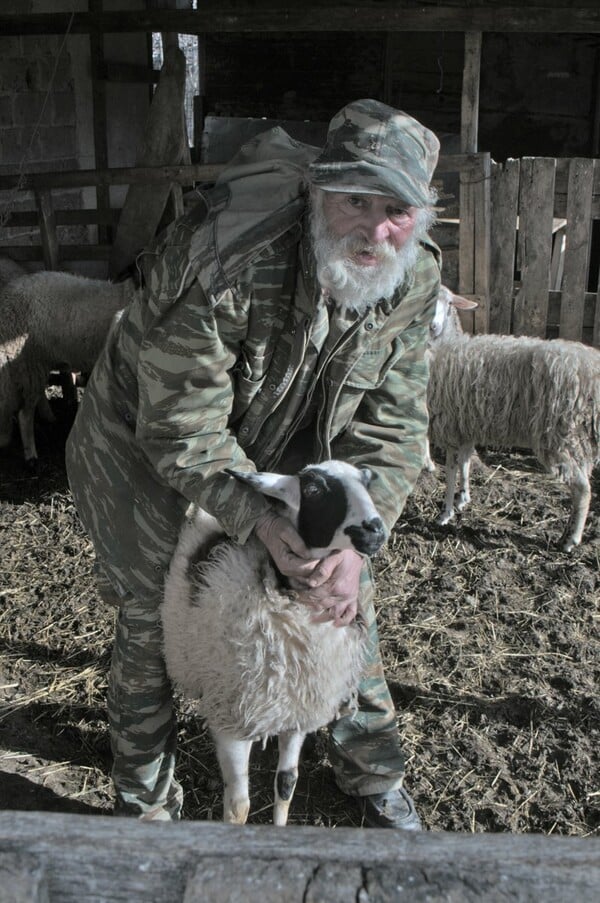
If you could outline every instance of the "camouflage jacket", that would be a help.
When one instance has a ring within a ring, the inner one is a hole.
[[[175,224],[142,261],[146,289],[115,325],[86,392],[104,397],[103,417],[115,417],[131,426],[119,442],[130,443],[137,470],[131,478],[157,497],[168,487],[214,514],[228,534],[244,542],[267,503],[224,472],[225,468],[275,469],[290,440],[307,420],[314,425],[315,458],[335,457],[368,465],[374,470],[373,496],[389,529],[394,524],[421,468],[427,427],[425,343],[439,284],[439,252],[433,243],[423,242],[413,279],[389,302],[381,302],[364,314],[343,316],[331,310],[318,285],[304,223],[305,201],[301,190],[304,158],[314,150],[295,145],[298,159],[274,164],[251,163],[251,180],[244,165],[201,196],[197,206]],[[128,452],[119,447],[120,460]]]

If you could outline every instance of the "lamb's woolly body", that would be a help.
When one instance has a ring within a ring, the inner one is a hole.
[[[433,355],[428,395],[431,441],[442,448],[470,445],[488,445],[508,448],[518,446],[532,449],[542,464],[562,479],[570,481],[578,468],[584,467],[589,475],[600,454],[600,352],[576,342],[496,335],[461,336],[437,346]]]
[[[18,277],[6,285],[0,295],[0,433],[10,435],[11,419],[22,408],[32,419],[34,407],[44,391],[50,371],[54,369],[90,372],[104,343],[115,314],[126,306],[133,297],[134,288],[131,282],[116,284],[66,273],[46,271]]]
[[[226,540],[214,548],[207,561],[190,565],[197,542],[192,530],[180,543],[170,568],[162,611],[167,669],[178,688],[189,698],[198,699],[198,708],[212,730],[250,741],[289,731],[311,732],[331,721],[357,688],[361,672],[364,631],[355,625],[341,628],[311,622],[311,611],[278,588],[276,577],[262,543],[251,540],[242,547]]]

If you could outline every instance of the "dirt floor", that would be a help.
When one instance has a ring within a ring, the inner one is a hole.
[[[455,526],[437,527],[434,521],[443,499],[442,468],[434,475],[424,472],[387,547],[376,559],[381,642],[408,760],[406,780],[428,829],[470,832],[537,832],[584,836],[600,834],[600,578],[600,473],[596,473],[593,502],[582,546],[569,556],[555,549],[569,507],[565,490],[541,471],[534,457],[487,452],[474,469],[474,503]],[[18,444],[0,454],[0,808],[102,814],[111,812],[110,756],[105,707],[106,676],[110,657],[114,611],[101,604],[94,591],[91,548],[78,521],[66,483],[63,461],[64,440],[69,421],[57,402],[60,425],[40,433],[40,473],[35,478],[23,471]],[[360,818],[353,802],[336,791],[328,764],[325,731],[307,738],[290,824],[359,826]],[[185,818],[219,819],[221,803],[219,773],[205,727],[181,706],[178,774],[185,788]],[[269,823],[275,748],[253,750],[251,823]]]

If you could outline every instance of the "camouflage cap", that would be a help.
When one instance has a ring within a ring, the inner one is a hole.
[[[311,183],[322,189],[332,191],[350,190],[354,193],[371,193],[394,196],[416,207],[428,206],[431,202],[429,187],[432,175],[437,163],[440,144],[435,134],[409,115],[374,99],[362,99],[347,105],[334,116],[329,126],[327,141],[321,153],[308,167]]]

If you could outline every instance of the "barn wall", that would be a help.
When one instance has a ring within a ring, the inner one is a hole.
[[[94,136],[92,69],[89,35],[52,35],[0,37],[0,174],[95,168],[98,164]],[[149,83],[117,83],[108,81],[102,85],[106,94],[106,128],[107,164],[113,167],[133,165],[136,148],[142,136],[150,98]],[[108,35],[103,40],[104,59],[108,62],[137,63],[141,66],[149,66],[148,37],[144,34]],[[60,0],[3,0],[3,13],[45,13],[65,10],[70,5],[74,11],[88,11],[88,0],[75,0],[69,5]],[[55,191],[53,198],[57,210],[95,206],[95,194],[92,189]],[[32,208],[32,199],[29,193],[0,192],[0,227],[6,212]],[[0,228],[1,242],[19,245],[39,243],[39,233],[26,227]],[[59,230],[60,239],[67,243],[85,242],[89,226],[61,226]],[[143,9],[144,0],[105,0],[104,9]],[[103,275],[100,268],[78,265],[75,269],[84,270],[91,275]]]
[[[462,33],[329,33],[214,35],[204,36],[204,111],[214,114],[326,120],[348,100],[371,95],[406,110],[440,133],[459,133],[464,41]],[[599,35],[513,34],[485,33],[482,42],[479,136],[479,149],[490,151],[495,160],[531,155],[567,156],[597,154],[594,135],[598,130],[597,116],[600,43]]]

